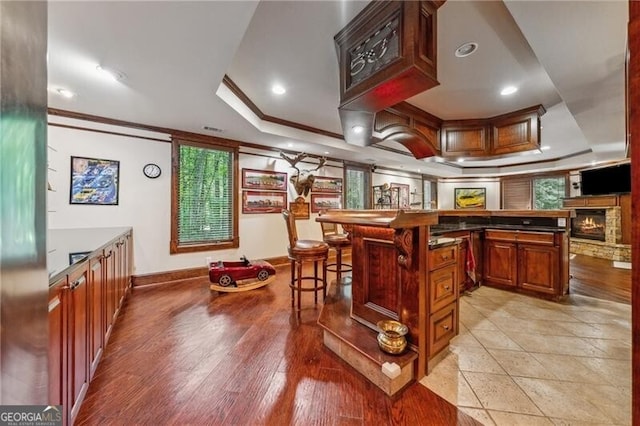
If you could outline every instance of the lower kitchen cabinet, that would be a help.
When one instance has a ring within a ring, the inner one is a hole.
[[[557,298],[566,293],[568,287],[559,285],[563,279],[568,282],[568,272],[561,261],[564,257],[568,257],[568,248],[567,239],[562,232],[543,232],[521,231],[487,230],[485,234],[484,273],[485,284],[525,291],[541,295],[547,295]]]
[[[79,411],[80,407],[88,388],[89,376],[88,344],[89,340],[88,319],[89,306],[88,301],[88,269],[86,261],[84,267],[76,269],[68,276],[69,284],[69,296],[66,300],[68,316],[68,332],[66,344],[68,349],[68,398],[67,402],[70,422],[72,424]]]
[[[429,271],[428,288],[429,299],[428,358],[432,358],[448,346],[449,341],[458,334],[458,320],[459,272],[459,239],[453,244],[447,245],[429,250],[429,261],[428,265]]]
[[[68,288],[66,275],[64,278],[60,279],[50,286],[49,291],[48,313],[49,333],[48,384],[49,404],[54,405],[63,405],[66,409],[67,371],[67,329],[66,324],[67,310],[67,306],[64,302]],[[63,410],[63,424],[67,424],[67,410]]]
[[[495,241],[487,240],[485,247],[485,266],[484,277],[486,281],[513,287],[517,286],[517,248],[515,243],[500,241]]]
[[[519,265],[518,270],[519,274],[518,279],[518,283],[521,288],[538,292],[552,294],[556,294],[558,288],[559,272],[558,248],[539,245],[527,245],[519,245],[518,252]]]
[[[63,276],[55,278],[49,288],[49,404],[63,406],[63,424],[72,425],[79,412],[90,383],[97,368],[117,314],[127,292],[130,279],[130,240],[130,231],[93,252],[86,259],[69,267]]]

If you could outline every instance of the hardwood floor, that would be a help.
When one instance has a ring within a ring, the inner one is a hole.
[[[570,292],[573,293],[627,304],[631,304],[631,270],[618,268],[614,268],[611,260],[602,259],[581,255],[576,255],[570,262],[570,273],[573,277],[570,280]]]
[[[267,425],[470,425],[478,423],[420,384],[414,384],[393,400],[323,346],[321,329],[316,323],[320,307],[314,307],[312,294],[303,294],[303,309],[299,318],[291,310],[287,280],[289,271],[288,266],[277,267],[276,281],[266,287],[242,293],[220,293],[209,291],[207,279],[196,279],[134,289],[122,311],[79,415],[76,424],[126,424]],[[612,268],[611,262],[578,255],[571,262],[571,292],[630,304],[631,271]]]
[[[395,399],[391,399],[324,346],[320,327],[316,323],[320,308],[314,307],[312,293],[303,295],[303,308],[299,318],[291,309],[287,281],[289,268],[278,267],[276,281],[266,287],[242,293],[220,293],[209,291],[207,279],[186,280],[159,286],[135,289],[124,307],[85,400],[76,424],[119,424],[274,425],[474,425],[478,423],[420,384],[414,383]]]

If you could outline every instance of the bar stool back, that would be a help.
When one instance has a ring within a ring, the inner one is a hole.
[[[298,237],[295,219],[292,213],[288,210],[284,209],[282,213],[286,223],[289,240],[288,252],[291,268],[291,275],[290,282],[292,307],[296,306],[293,294],[297,293],[297,310],[301,309],[301,293],[305,291],[314,291],[314,303],[317,304],[317,292],[322,289],[323,301],[326,294],[326,284],[327,264],[329,245],[323,241],[313,240],[300,240]],[[313,276],[304,276],[302,268],[305,262],[313,262],[314,272]],[[322,278],[318,274],[318,263],[322,262]],[[313,281],[313,286],[303,286],[303,281]]]

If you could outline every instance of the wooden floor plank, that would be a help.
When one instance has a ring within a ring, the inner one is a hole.
[[[398,398],[390,398],[325,347],[322,342],[322,331],[316,322],[321,304],[314,306],[312,294],[303,294],[303,310],[299,313],[291,310],[287,279],[288,267],[278,268],[275,282],[265,287],[247,292],[222,294],[211,292],[207,278],[180,281],[171,284],[135,289],[122,310],[77,420],[77,424],[236,424],[283,425],[288,424],[321,425],[432,425],[477,424],[474,420],[421,385],[412,383]],[[630,271],[611,268],[611,263],[577,255],[571,262],[571,292],[630,303]]]

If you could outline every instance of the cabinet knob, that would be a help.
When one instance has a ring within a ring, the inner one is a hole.
[[[445,331],[448,331],[450,328],[450,326],[446,325],[444,325],[442,326]]]
[[[450,288],[449,286],[444,286],[444,289],[448,291]]]
[[[443,260],[447,260],[448,258],[448,256],[446,255],[441,255],[441,259]]]

